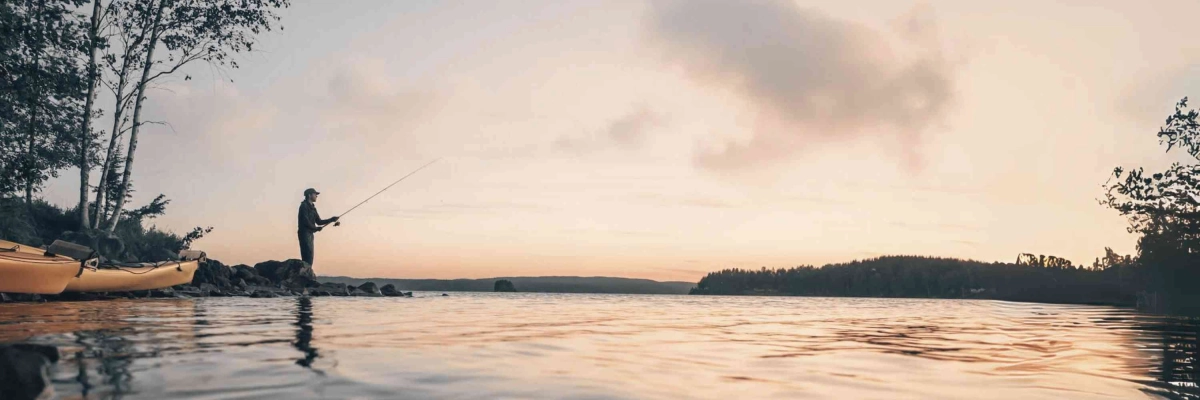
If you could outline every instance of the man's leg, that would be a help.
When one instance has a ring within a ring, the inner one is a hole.
[[[299,232],[298,235],[301,255],[301,259],[312,266],[314,259],[314,234],[311,232]]]

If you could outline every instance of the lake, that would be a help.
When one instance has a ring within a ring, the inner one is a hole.
[[[59,346],[64,356],[53,369],[54,390],[62,398],[129,399],[188,398],[419,398],[493,399],[499,398],[657,399],[684,398],[1061,399],[1197,398],[1197,335],[1200,325],[1195,319],[1149,316],[1122,308],[957,300],[493,293],[415,293],[416,298],[223,298],[0,304],[0,342],[25,340]]]

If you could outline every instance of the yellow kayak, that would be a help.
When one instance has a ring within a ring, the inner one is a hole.
[[[81,261],[58,255],[47,255],[45,250],[12,242],[0,240],[0,292],[38,294],[57,294],[62,292],[80,271],[84,266],[95,266],[95,260]]]
[[[107,292],[130,291],[159,289],[182,284],[190,283],[199,265],[200,260],[172,261],[153,263],[141,263],[110,265],[105,265],[98,268],[92,267],[85,268],[79,276],[70,280],[65,289],[66,292]]]

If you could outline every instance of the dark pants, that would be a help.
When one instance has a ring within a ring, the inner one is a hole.
[[[298,232],[299,247],[300,246],[301,259],[312,266],[314,261],[314,232],[302,230]]]

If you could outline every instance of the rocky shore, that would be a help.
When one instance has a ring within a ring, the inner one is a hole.
[[[45,295],[0,293],[0,302],[80,301],[128,298],[185,298],[208,297],[239,297],[268,298],[290,296],[353,296],[376,297],[412,297],[412,292],[400,292],[394,285],[388,284],[381,287],[370,281],[357,286],[329,282],[319,283],[310,265],[300,260],[291,259],[284,261],[264,261],[253,266],[241,265],[227,266],[216,260],[204,261],[197,270],[191,283],[157,290],[125,292],[89,293],[64,293],[56,295]]]

